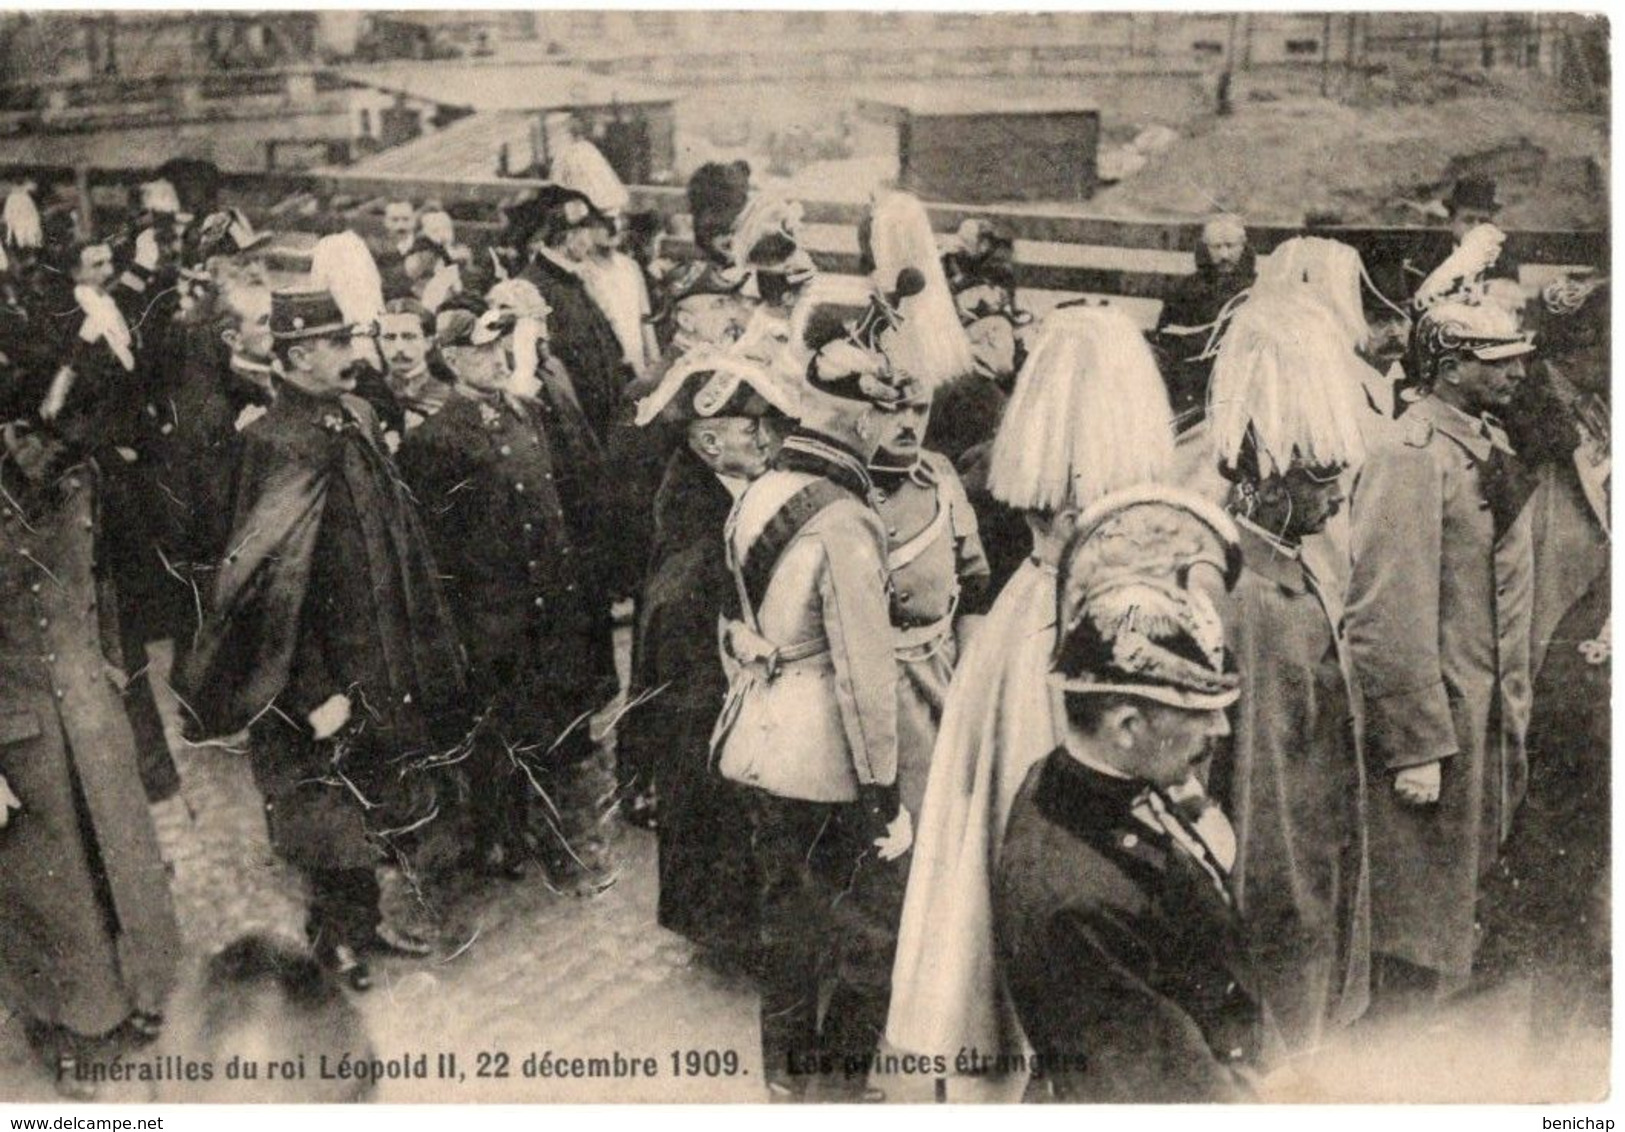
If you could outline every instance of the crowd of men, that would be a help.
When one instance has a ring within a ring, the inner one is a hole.
[[[1017,1079],[1030,1098],[1121,1101],[1246,1099],[1264,1077],[1369,1016],[1427,1016],[1486,972],[1533,971],[1550,1034],[1606,1006],[1608,377],[1607,281],[1586,273],[1525,290],[1504,276],[1491,184],[1458,186],[1456,247],[1400,295],[1384,294],[1346,244],[1304,236],[1255,257],[1234,217],[1208,224],[1193,275],[1148,334],[1110,303],[1077,299],[1036,318],[1020,307],[1009,235],[973,220],[944,245],[912,195],[880,191],[860,231],[862,276],[821,275],[801,241],[799,205],[754,186],[744,163],[703,166],[689,183],[692,253],[669,259],[586,142],[552,184],[510,201],[490,247],[469,248],[435,202],[388,201],[382,240],[325,230],[297,279],[267,270],[269,244],[201,162],[171,163],[109,238],[83,233],[77,200],[19,184],[6,200],[0,273],[0,685],[0,991],[66,1093],[86,1091],[77,1063],[159,1034],[181,942],[149,806],[182,788],[152,689],[147,646],[167,639],[187,739],[247,754],[276,852],[308,881],[309,980],[366,991],[374,955],[430,956],[439,941],[386,894],[437,869],[566,882],[594,874],[595,798],[658,838],[659,923],[760,988],[763,1066],[770,1099],[874,1100],[877,1050],[919,1054],[941,1079]],[[282,945],[245,944],[217,963],[266,973],[301,960]],[[613,609],[632,608],[630,680],[616,678]]]

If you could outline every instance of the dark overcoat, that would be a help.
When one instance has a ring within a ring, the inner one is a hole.
[[[1114,1103],[1205,1102],[1248,1099],[1244,1071],[1267,1065],[1276,1043],[1248,967],[1240,919],[1219,867],[1189,824],[1173,814],[1180,836],[1141,818],[1147,790],[1143,783],[1101,774],[1058,749],[1031,769],[1013,804],[994,885],[994,926],[1002,972],[1022,1025],[1060,1100]]]
[[[273,844],[292,859],[333,867],[362,864],[371,859],[356,821],[342,819],[366,808],[368,822],[390,824],[420,810],[424,784],[435,776],[425,763],[461,734],[465,695],[465,660],[414,503],[386,454],[367,405],[354,398],[316,399],[284,383],[271,410],[245,429],[235,488],[235,520],[204,630],[183,672],[179,691],[207,734],[231,734],[276,712],[303,731],[309,713],[337,693],[352,701],[352,722],[333,743],[267,743],[255,751],[255,776],[267,799]]]
[[[5,496],[0,502],[0,772],[23,805],[0,833],[0,998],[21,1014],[91,1036],[108,1031],[135,1009],[159,1009],[180,960],[180,942],[165,869],[139,776],[134,741],[120,700],[119,677],[107,655],[117,644],[111,599],[94,568],[98,473],[90,463],[70,469],[45,486],[26,485],[13,466],[0,460]]]
[[[552,311],[548,319],[549,349],[567,371],[579,404],[599,443],[606,443],[624,387],[632,377],[619,341],[604,313],[589,294],[580,278],[546,257],[538,255],[520,276],[536,286]]]
[[[479,395],[460,385],[442,409],[406,435],[398,454],[402,474],[417,499],[452,614],[467,649],[477,712],[495,706],[517,738],[548,744],[579,715],[600,708],[612,692],[613,662],[603,594],[560,484],[564,466],[552,443],[560,428],[548,401]]]
[[[619,756],[652,778],[658,795],[659,923],[699,941],[747,941],[755,895],[754,866],[748,850],[749,818],[740,789],[717,774],[709,756],[709,741],[728,687],[719,649],[718,618],[736,616],[737,599],[725,556],[723,530],[734,499],[714,473],[685,446],[671,456],[654,502],[654,552],[640,597],[630,696],[650,695],[649,702],[625,716],[617,742]]]

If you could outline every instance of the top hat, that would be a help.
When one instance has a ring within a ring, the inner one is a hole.
[[[1501,206],[1497,194],[1497,185],[1494,179],[1481,176],[1467,176],[1457,180],[1444,204],[1453,213],[1466,209],[1490,213],[1498,212]]]

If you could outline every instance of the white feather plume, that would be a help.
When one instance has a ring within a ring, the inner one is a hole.
[[[384,307],[380,274],[370,251],[361,237],[352,231],[346,230],[320,238],[313,251],[310,274],[315,285],[331,292],[347,323],[367,323],[377,319]]]
[[[624,211],[629,203],[630,193],[596,145],[585,139],[577,139],[564,147],[553,162],[552,179],[556,184],[580,192],[600,211],[608,215],[614,215]]]
[[[43,242],[43,232],[40,214],[31,194],[32,185],[26,182],[12,187],[4,202],[3,217],[7,240],[12,246],[22,248],[40,248]]]
[[[1140,330],[1122,312],[1101,306],[1057,309],[1044,319],[994,440],[990,458],[989,489],[996,498],[1019,510],[1046,511],[1084,507],[1108,493],[1147,483],[1172,483],[1174,456],[1172,414],[1162,378]]]
[[[1365,273],[1360,254],[1347,244],[1319,237],[1296,237],[1286,241],[1258,262],[1256,288],[1298,284],[1306,286],[1341,326],[1351,348],[1363,347],[1369,335],[1362,299],[1362,283]]]
[[[1423,282],[1413,298],[1418,309],[1428,309],[1448,299],[1474,299],[1482,295],[1482,276],[1498,260],[1505,241],[1505,234],[1494,225],[1485,223],[1477,226],[1467,232],[1458,246]]]
[[[971,344],[961,322],[943,269],[939,249],[926,211],[917,198],[905,192],[891,191],[881,196],[874,205],[870,239],[875,266],[874,279],[879,290],[889,291],[904,268],[918,269],[926,282],[923,291],[902,301],[900,308],[902,323],[887,346],[894,365],[929,389],[973,371],[976,363]]]
[[[1251,432],[1261,473],[1265,478],[1290,468],[1295,456],[1309,466],[1356,465],[1365,455],[1359,423],[1370,411],[1363,398],[1359,360],[1348,342],[1346,328],[1322,302],[1315,288],[1301,284],[1257,288],[1231,321],[1218,350],[1209,387],[1209,434],[1218,463],[1232,467]]]

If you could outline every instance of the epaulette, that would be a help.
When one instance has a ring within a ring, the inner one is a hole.
[[[1431,422],[1411,414],[1405,419],[1401,433],[1402,441],[1408,446],[1418,448],[1425,448],[1430,442],[1435,430]]]

